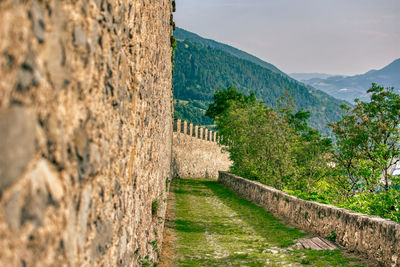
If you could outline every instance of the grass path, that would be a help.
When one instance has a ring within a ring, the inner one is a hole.
[[[340,250],[328,251],[320,251],[302,250],[290,251],[285,248],[293,244],[296,239],[307,236],[297,229],[286,226],[278,219],[272,216],[261,208],[237,196],[232,192],[216,182],[211,180],[191,179],[176,179],[174,183],[176,217],[175,222],[175,228],[177,240],[177,256],[176,263],[180,266],[301,266],[305,265],[312,266],[365,266],[357,259],[346,257]]]

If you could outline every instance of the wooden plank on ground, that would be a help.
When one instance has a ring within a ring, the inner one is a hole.
[[[305,248],[309,248],[313,250],[321,250],[323,249],[316,244],[310,239],[302,239],[298,241],[302,242],[301,243]]]
[[[305,249],[320,250],[332,250],[339,249],[339,247],[334,243],[326,239],[319,237],[315,237],[310,239],[304,238],[302,238],[298,239],[296,244],[289,247],[289,250],[300,249],[307,248]]]
[[[315,237],[311,239],[312,241],[320,247],[321,247],[322,250],[331,250],[335,249],[331,247],[331,246],[324,242],[318,237]]]
[[[339,247],[334,243],[324,238],[321,238],[321,242],[322,241],[328,245],[331,249],[332,250],[339,249]]]

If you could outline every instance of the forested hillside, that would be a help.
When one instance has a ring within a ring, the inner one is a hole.
[[[175,63],[173,80],[174,84],[174,97],[177,99],[190,101],[186,104],[186,110],[196,108],[195,99],[198,104],[208,104],[212,99],[215,89],[225,89],[230,86],[234,86],[238,91],[248,94],[253,90],[257,98],[261,99],[269,105],[274,106],[283,95],[288,88],[297,109],[303,109],[308,110],[312,113],[309,122],[311,126],[325,133],[329,132],[325,127],[328,122],[337,121],[341,116],[340,104],[345,102],[336,99],[322,92],[307,86],[285,75],[279,74],[249,61],[238,58],[226,52],[196,43],[187,41],[178,41],[175,57]],[[185,114],[181,107],[176,105],[175,109],[180,118],[189,119]]]
[[[180,28],[176,28],[174,32],[174,36],[179,40],[184,41],[189,41],[201,44],[205,46],[221,50],[230,54],[238,58],[246,60],[254,63],[262,67],[269,69],[274,72],[279,73],[285,76],[288,75],[283,72],[273,65],[260,59],[260,58],[254,56],[248,53],[231,46],[209,39],[204,38],[194,33],[185,30]]]

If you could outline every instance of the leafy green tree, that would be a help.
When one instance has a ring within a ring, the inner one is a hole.
[[[231,87],[224,91],[218,90],[214,96],[214,103],[210,104],[207,114],[215,119],[219,133],[223,137],[222,142],[227,148],[230,153],[233,164],[232,171],[238,175],[257,180],[280,189],[303,190],[304,188],[308,192],[314,192],[319,181],[323,179],[328,169],[326,153],[330,152],[331,144],[329,139],[324,138],[315,130],[308,126],[306,121],[310,114],[302,110],[294,112],[294,104],[288,93],[281,100],[279,104],[280,109],[275,110],[266,106],[265,102],[257,101],[254,95],[246,96]]]
[[[196,125],[200,125],[207,126],[213,125],[213,120],[208,117],[204,115],[205,111],[205,108],[199,103],[195,101],[182,101],[176,100],[174,106],[174,118],[178,118],[184,120],[186,120]]]
[[[226,145],[231,157],[233,164],[231,171],[239,175],[252,179],[259,180],[264,183],[280,189],[283,189],[287,182],[294,173],[294,165],[291,163],[295,160],[291,156],[291,152],[290,145],[293,137],[292,131],[288,125],[283,123],[277,112],[267,107],[263,103],[259,102],[246,106],[236,102],[231,102],[230,106],[216,118],[216,122],[219,132],[222,137],[222,143]]]
[[[246,106],[255,104],[257,101],[254,92],[251,92],[249,96],[247,96],[237,91],[234,86],[230,86],[225,90],[217,90],[213,97],[213,102],[209,106],[206,112],[206,116],[210,117],[210,118],[214,119],[228,109],[234,102],[236,106]]]
[[[295,159],[295,174],[291,182],[286,187],[296,191],[305,191],[309,194],[316,192],[319,187],[319,183],[323,181],[329,174],[331,170],[329,166],[329,159],[328,155],[331,153],[332,146],[332,142],[330,138],[323,137],[318,131],[308,126],[307,121],[310,116],[310,112],[302,110],[295,112],[295,105],[288,89],[288,90],[278,103],[279,110],[278,111],[284,117],[284,122],[289,124],[296,136],[295,142],[291,143],[291,150]]]
[[[400,118],[400,96],[394,92],[394,88],[385,88],[372,83],[372,88],[367,91],[372,94],[370,102],[364,102],[356,100],[356,105],[351,111],[349,107],[344,107],[348,112],[341,120],[335,123],[330,124],[337,139],[337,151],[335,158],[340,171],[342,187],[347,189],[350,194],[356,190],[374,192],[379,189],[381,178],[383,178],[385,191],[389,192],[389,185],[392,178],[389,173],[389,169],[396,164],[400,156],[400,130],[399,126]]]

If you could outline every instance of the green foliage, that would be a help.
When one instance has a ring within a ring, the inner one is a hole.
[[[394,221],[400,222],[400,192],[399,188],[390,188],[387,192],[375,193],[376,192],[363,193],[359,193],[350,198],[345,202],[340,205],[345,208],[353,210],[358,212],[372,215],[376,215],[381,217],[390,219]]]
[[[175,37],[173,36],[171,36],[171,41],[172,51],[171,55],[172,69],[172,73],[174,73],[175,61],[175,55],[177,46],[177,42]]]
[[[152,202],[151,209],[152,216],[156,216],[158,212],[159,208],[159,204],[158,200],[155,200]]]
[[[333,242],[335,242],[337,237],[337,234],[333,231],[332,230],[330,234],[327,238],[327,239]]]
[[[214,101],[209,105],[206,115],[211,118],[214,119],[226,110],[233,104],[236,106],[243,106],[245,107],[252,104],[255,104],[257,100],[256,99],[254,93],[255,92],[251,92],[249,96],[246,96],[236,90],[233,86],[229,86],[226,90],[217,90],[213,98]]]
[[[228,45],[214,41],[215,40],[207,39],[203,38],[196,34],[187,31],[177,27],[174,33],[177,39],[182,40],[193,42],[200,44],[206,47],[214,48],[228,53],[236,57],[244,60],[249,61],[272,71],[286,76],[286,74],[281,71],[273,65],[258,58],[245,52]]]
[[[176,49],[177,47],[177,42],[175,37],[172,37],[172,58],[174,58]]]
[[[291,94],[296,105],[296,111],[303,109],[310,111],[310,118],[307,120],[312,127],[319,130],[325,134],[329,134],[327,128],[325,127],[327,123],[336,121],[341,118],[342,111],[339,106],[345,102],[337,100],[322,92],[307,86],[285,75],[280,74],[246,60],[241,59],[226,52],[191,42],[178,40],[175,58],[175,63],[173,79],[174,93],[174,98],[181,100],[198,100],[208,104],[212,102],[213,96],[217,88],[223,89],[233,85],[240,92],[246,95],[253,91],[256,98],[261,99],[270,107],[275,107],[277,102],[285,94],[285,88],[291,88]]]
[[[356,106],[352,109],[346,107],[347,114],[338,122],[331,124],[334,133],[337,140],[337,153],[335,153],[334,158],[337,168],[337,186],[346,198],[353,196],[357,193],[362,193],[358,197],[368,203],[373,200],[378,202],[380,198],[375,198],[376,193],[383,189],[385,194],[389,194],[390,188],[390,181],[394,182],[393,178],[389,173],[389,169],[393,167],[398,161],[400,156],[400,131],[399,127],[400,117],[400,96],[394,93],[394,88],[384,88],[373,83],[371,88],[367,92],[372,93],[370,102],[364,102],[356,100]]]
[[[172,11],[175,12],[176,12],[176,1],[174,0],[172,0]]]
[[[204,104],[200,101],[182,101],[176,100],[174,107],[174,118],[179,119],[186,120],[197,125],[213,125],[213,123],[212,119],[211,119],[205,115],[205,104]]]
[[[289,92],[279,100],[276,109],[272,109],[262,102],[255,99],[254,95],[246,96],[231,87],[224,91],[217,91],[213,101],[206,113],[214,118],[221,138],[221,143],[227,147],[233,162],[231,172],[247,178],[256,180],[308,200],[332,204],[357,211],[400,221],[400,179],[391,175],[389,171],[400,159],[400,96],[394,93],[392,88],[384,88],[373,84],[369,91],[372,95],[370,102],[358,102],[354,108],[343,107],[347,112],[340,121],[330,124],[337,141],[333,150],[331,140],[322,136],[319,132],[308,126],[307,121],[310,114],[302,110],[295,111],[295,105],[289,96]]]
[[[293,161],[290,144],[294,138],[288,125],[282,123],[281,119],[275,111],[267,107],[261,103],[257,103],[248,107],[242,107],[233,102],[228,110],[217,117],[216,122],[220,134],[223,138],[222,141],[224,145],[228,145],[228,150],[233,161],[232,172],[249,178],[258,180],[271,185],[277,188],[283,188],[289,178],[294,174]]]
[[[343,107],[347,112],[340,121],[330,125],[337,140],[336,151],[333,155],[333,159],[336,166],[334,174],[331,178],[331,189],[336,189],[338,193],[331,199],[336,205],[356,211],[388,218],[400,222],[399,179],[391,175],[389,171],[398,161],[400,157],[400,96],[394,92],[394,88],[385,88],[372,83],[372,87],[368,91],[371,95],[371,102],[356,101],[356,106],[352,109],[348,107]]]
[[[310,192],[301,190],[297,190],[283,189],[283,191],[291,195],[293,195],[305,200],[314,201],[316,202],[328,204],[328,200],[326,196],[317,192]]]
[[[319,182],[326,174],[329,169],[325,155],[331,148],[331,142],[321,136],[318,132],[307,125],[306,120],[310,114],[303,111],[294,112],[294,104],[288,96],[281,98],[279,105],[280,109],[276,110],[266,106],[263,102],[256,100],[254,95],[246,96],[231,87],[224,91],[218,91],[214,97],[214,101],[209,107],[207,114],[215,119],[216,125],[222,140],[222,144],[226,145],[231,157],[233,164],[231,171],[238,175],[257,180],[280,189],[303,190],[314,192]]]

